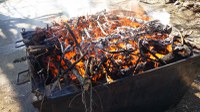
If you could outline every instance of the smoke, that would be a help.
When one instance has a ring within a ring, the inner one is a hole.
[[[152,18],[158,20],[160,20],[161,23],[165,25],[169,25],[170,23],[170,14],[164,9],[160,11],[156,11],[150,12],[147,14]]]
[[[57,0],[56,4],[58,8],[63,11],[64,16],[71,18],[71,17],[75,17],[84,15],[93,14],[100,11],[105,10],[103,9],[110,10],[127,10],[136,12],[141,14],[142,13],[146,10],[148,15],[152,18],[155,19],[160,20],[162,24],[166,25],[169,24],[170,20],[170,14],[168,13],[163,9],[162,11],[153,11],[155,10],[148,12],[148,10],[152,8],[147,6],[144,7],[139,4],[139,0],[127,0],[123,1],[113,0]]]
[[[91,14],[95,13],[104,9],[108,9],[108,4],[107,0],[96,1],[92,2],[91,0],[58,0],[57,2],[57,6],[62,10],[65,16],[70,17],[74,17],[84,15]]]
[[[138,4],[140,2],[137,0],[126,0],[122,1],[116,0],[57,0],[56,4],[58,8],[63,11],[64,15],[68,17],[74,17],[84,15],[90,14],[94,14],[95,13],[103,10],[106,9],[107,11],[112,10],[130,10],[128,11],[132,10],[136,11],[137,9],[139,12],[140,8]]]

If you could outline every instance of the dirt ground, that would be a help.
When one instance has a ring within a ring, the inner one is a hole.
[[[168,5],[160,6],[161,7],[165,7],[166,10],[171,14],[171,18],[170,23],[171,21],[172,26],[174,26],[180,29],[182,28],[187,31],[193,31],[193,33],[191,36],[192,39],[200,44],[200,13],[195,13],[189,10],[184,11],[180,11],[176,8],[174,8],[174,5],[170,4],[166,4]],[[198,75],[198,76],[192,84],[191,87],[180,102],[176,107],[171,109],[168,111],[166,112],[200,112],[200,75]]]
[[[1,58],[0,65],[0,112],[38,112],[31,104],[32,99],[31,92],[30,83],[25,84],[20,86],[16,85],[16,77],[18,72],[27,68],[27,63],[16,64],[12,64],[12,61],[17,57],[24,56],[25,52],[24,49],[14,49],[14,42],[20,38],[20,34],[19,32],[22,27],[20,27],[21,23],[24,26],[26,26],[24,22],[30,23],[35,26],[44,26],[45,23],[34,19],[24,18],[25,19],[15,18],[6,19],[10,17],[3,15],[0,10],[0,60]],[[188,31],[193,30],[193,34],[191,36],[192,39],[200,43],[200,14],[194,13],[190,10],[180,11],[172,4],[154,3],[139,3],[149,12],[156,11],[160,11],[164,9],[171,15],[170,20],[171,25],[176,27],[179,29],[183,28]],[[166,111],[167,112],[200,112],[200,75],[198,75],[191,87],[177,106]],[[114,4],[119,6],[116,8],[121,8],[121,4],[125,4],[128,0],[116,0],[111,3],[110,7],[113,8],[113,4]],[[35,29],[31,26],[28,26],[27,29]],[[5,0],[0,0],[0,3],[4,1]],[[16,26],[13,24],[19,24],[20,24]],[[14,39],[11,37],[15,37]]]

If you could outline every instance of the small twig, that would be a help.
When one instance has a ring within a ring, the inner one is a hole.
[[[103,34],[107,36],[108,35],[103,29],[99,21],[97,19],[96,21],[99,27]]]
[[[88,38],[92,38],[91,37],[87,29],[85,28],[84,27],[84,31]]]
[[[118,69],[117,70],[121,71],[120,70],[120,67],[111,56],[110,60],[114,67]]]
[[[87,76],[89,78],[88,74],[88,70],[90,59],[88,59],[85,63],[85,71],[84,76]]]
[[[140,56],[137,60],[135,65],[126,69],[121,69],[120,71],[125,74],[130,73],[128,72],[134,73],[137,66],[140,61],[141,57]]]
[[[74,66],[84,58],[85,55],[86,57],[87,52],[83,54],[77,61],[70,65],[69,66],[67,70],[65,72],[66,75],[73,67],[74,69]]]
[[[88,68],[90,60],[89,58],[86,62],[85,71],[84,77],[85,76],[84,80],[85,78],[83,87],[84,91],[87,91],[89,88],[91,84],[91,82],[90,78],[88,74]]]
[[[35,58],[37,58],[41,56],[46,54],[48,51],[46,51],[37,55],[35,55]]]
[[[76,29],[79,24],[80,18],[81,17],[78,17],[77,21],[74,26]]]
[[[62,42],[58,39],[60,46],[62,54],[64,52],[64,48]]]
[[[94,58],[91,58],[90,67],[89,69],[91,77],[94,73],[93,70],[93,65],[94,67],[93,62],[94,64]]]
[[[146,50],[156,58],[161,64],[166,65],[167,64],[164,60],[160,59],[157,55],[156,57],[156,54],[148,49],[144,46]]]
[[[181,45],[185,44],[184,43],[184,38],[181,32],[179,30],[178,32],[181,38]]]
[[[140,19],[132,17],[128,17],[126,18],[132,21],[132,22],[136,22],[142,24],[148,23],[147,22],[147,21]]]
[[[143,45],[142,44],[143,40],[139,39],[138,42],[137,46],[138,45],[139,52],[140,50],[140,56],[143,58],[141,59],[145,59],[146,61],[147,57],[144,52],[143,49]]]
[[[111,73],[109,69],[109,67],[106,67],[108,66],[104,63],[107,61],[107,57],[103,57],[106,59],[105,60],[102,64],[106,72],[106,79],[108,83],[111,83],[113,81],[112,78],[109,82],[108,78],[110,77]],[[110,65],[109,64],[109,66],[110,66]]]
[[[182,34],[178,28],[174,27],[176,29],[180,36],[181,40],[181,45],[185,44],[184,43],[184,38]]]
[[[155,55],[157,54],[151,51],[145,46],[141,43],[145,40],[141,39],[143,40],[139,40],[139,46],[141,47],[139,47],[141,55],[141,56],[145,56],[145,55],[142,49],[146,50],[148,52],[156,58],[161,64],[165,65],[166,63],[166,62]]]
[[[66,22],[65,24],[67,28],[67,29],[71,35],[74,40],[75,44],[76,42],[76,46],[77,46],[79,51],[82,56],[84,54],[82,53],[80,45],[77,40],[76,37],[70,27]]]
[[[72,66],[71,62],[67,59],[65,58],[64,60],[67,66],[69,67],[69,65],[71,69],[68,68],[65,73],[62,74],[66,74],[66,73],[70,71],[68,70],[72,70],[72,72],[77,78],[81,85],[84,85],[84,79],[79,73],[76,68],[73,67],[77,64],[75,64]],[[77,63],[78,63],[78,62],[77,61]]]
[[[108,21],[109,23],[108,19],[105,14],[107,12],[106,11],[102,12],[102,13],[107,23]]]
[[[18,58],[13,61],[13,63],[20,63],[27,60],[28,59],[35,58],[32,56],[23,56],[25,57]]]
[[[54,83],[52,83],[51,91],[53,91],[57,85],[59,86],[60,81],[59,77]],[[61,87],[58,88],[61,90]]]
[[[104,51],[110,53],[114,54],[127,52],[130,53],[136,51],[134,50],[127,50],[123,49],[115,51],[108,51],[104,49],[103,48]]]
[[[139,63],[141,59],[141,58],[140,56],[137,60],[133,70],[133,72],[134,74],[135,70]]]
[[[102,57],[101,60],[96,69],[95,70],[97,73],[103,64],[104,63],[108,60],[107,59],[104,55],[103,59]]]

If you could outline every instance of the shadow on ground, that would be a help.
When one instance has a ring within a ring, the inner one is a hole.
[[[21,39],[21,34],[20,36],[21,28],[24,28],[28,30],[32,30],[37,26],[42,27],[46,25],[44,22],[38,20],[25,18],[27,19],[15,18],[13,18],[0,14],[0,59],[1,59],[0,64],[0,100],[1,98],[0,105],[1,105],[0,110],[2,112],[34,112],[36,111],[31,104],[32,99],[30,83],[29,83],[22,85],[16,85],[16,79],[18,72],[22,71],[27,69],[27,64],[25,63],[20,63],[14,64],[12,63],[15,58],[19,58],[20,57],[25,56],[25,52],[24,48],[16,49],[15,46],[15,41]],[[10,18],[5,20],[1,20],[3,18]]]

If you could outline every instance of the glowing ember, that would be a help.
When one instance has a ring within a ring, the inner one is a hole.
[[[68,80],[68,76],[71,80],[75,81],[78,79],[79,82],[83,82],[84,79],[91,79],[93,83],[100,81],[102,82],[106,81],[106,82],[110,83],[117,79],[124,77],[128,75],[141,73],[146,70],[160,66],[166,64],[165,60],[165,56],[173,52],[173,45],[177,45],[178,41],[176,41],[169,37],[171,30],[168,26],[163,25],[157,20],[152,21],[145,15],[140,15],[140,19],[132,17],[128,17],[114,14],[114,12],[110,13],[103,11],[94,15],[90,15],[78,17],[67,20],[63,20],[58,23],[54,22],[52,26],[45,29],[37,28],[36,33],[34,39],[38,42],[32,45],[45,45],[45,53],[41,55],[42,57],[41,62],[43,67],[50,77],[50,82],[54,82],[56,78],[61,80],[59,81]]]

